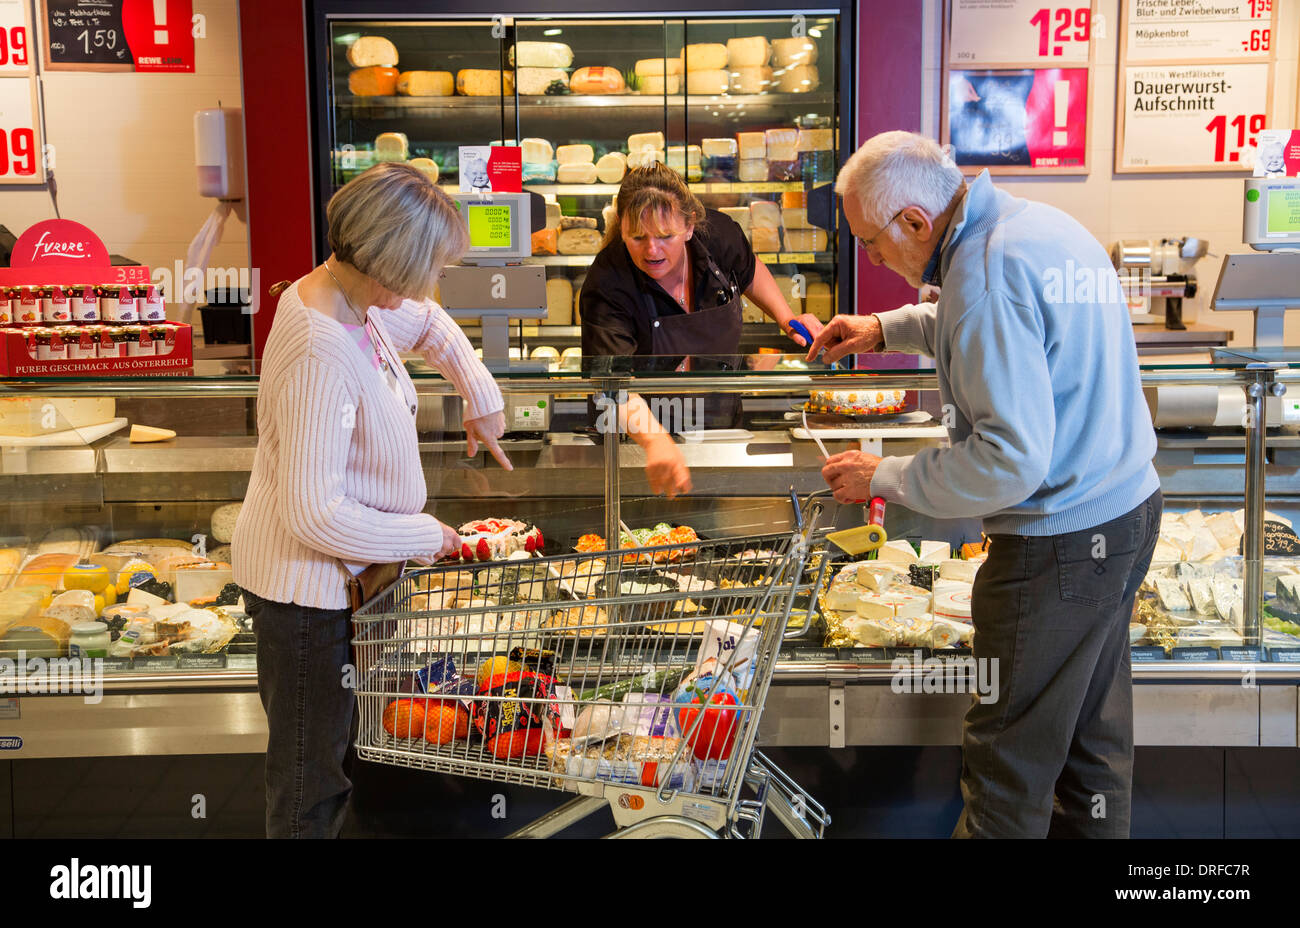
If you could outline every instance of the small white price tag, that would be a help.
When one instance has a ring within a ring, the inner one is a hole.
[[[0,78],[0,184],[44,184],[45,176],[34,89],[35,78],[21,77]]]
[[[28,0],[0,0],[0,76],[26,76],[33,73],[33,59],[32,32],[28,16]]]

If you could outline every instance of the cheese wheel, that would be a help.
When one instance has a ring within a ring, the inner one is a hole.
[[[665,162],[665,154],[663,150],[640,149],[633,152],[628,156],[627,163],[627,169],[632,170],[641,167],[648,166],[656,162]]]
[[[706,138],[701,141],[701,149],[703,157],[735,157],[737,153],[737,141],[733,138]]]
[[[447,71],[408,71],[399,73],[396,89],[398,94],[413,96],[452,96],[455,91],[454,75]]]
[[[752,160],[765,159],[767,155],[766,148],[766,134],[762,132],[742,132],[737,134],[738,154],[741,160]]]
[[[763,200],[757,200],[750,203],[749,208],[751,215],[751,228],[778,228],[781,224],[781,214],[780,207],[774,202]]]
[[[554,149],[548,140],[537,138],[526,138],[521,141],[522,155],[522,162],[530,164],[545,164],[551,162],[554,158]]]
[[[818,50],[816,44],[809,39],[803,37],[774,39],[771,43],[774,67],[787,68],[791,66],[815,64],[818,59]]]
[[[730,74],[725,70],[719,69],[687,71],[687,93],[691,95],[714,95],[727,93],[730,85]]]
[[[70,625],[59,618],[41,615],[9,626],[0,637],[0,653],[15,655],[19,652],[24,652],[27,658],[41,657],[49,659],[63,656],[66,652],[70,633]]]
[[[598,180],[602,183],[609,184],[615,184],[620,183],[625,175],[627,167],[627,157],[620,152],[611,152],[601,157],[595,166]]]
[[[728,53],[727,46],[715,43],[702,43],[684,46],[680,56],[683,61],[685,70],[688,75],[692,72],[722,70],[728,68]]]
[[[516,70],[516,78],[519,95],[544,95],[552,83],[560,80],[567,88],[569,78],[568,74],[563,68],[549,68],[523,67]]]
[[[804,207],[784,207],[781,212],[781,223],[783,228],[788,229],[803,229],[814,228],[810,224],[807,217],[807,209]]]
[[[933,610],[936,617],[941,617],[949,620],[970,624],[971,620],[972,592],[943,592],[935,594]]]
[[[784,93],[802,93],[815,91],[820,85],[819,73],[814,66],[799,66],[788,69],[778,77],[777,91]]]
[[[980,565],[980,562],[954,559],[947,559],[939,563],[939,574],[940,578],[963,581],[969,583],[973,583]]]
[[[773,228],[762,228],[752,227],[750,232],[753,251],[760,253],[775,253],[781,250],[780,230]]]
[[[512,71],[502,71],[482,69],[461,69],[456,76],[456,94],[467,96],[495,96],[510,95],[514,93],[514,76]]]
[[[557,146],[555,156],[560,165],[582,163],[592,163],[594,159],[594,147],[588,144],[570,144]]]
[[[554,255],[558,253],[558,228],[545,228],[531,235],[531,254],[536,255]]]
[[[674,74],[669,76],[657,75],[652,75],[640,78],[638,93],[649,95],[673,95],[681,93],[681,75]]]
[[[683,65],[680,57],[673,58],[649,58],[636,61],[633,72],[639,77],[659,77],[683,74]]]
[[[512,67],[525,68],[547,68],[562,69],[570,67],[574,56],[571,47],[563,43],[542,41],[519,41],[509,50],[509,60]]]
[[[575,216],[562,216],[559,225],[559,231],[577,228],[597,229],[597,220],[591,217]]]
[[[798,252],[819,252],[827,250],[828,242],[828,234],[826,230],[815,228],[807,229],[788,229],[785,234],[785,246],[787,251]]]
[[[346,54],[349,65],[354,68],[363,68],[375,66],[388,67],[395,67],[399,60],[397,48],[389,39],[379,36],[362,36],[350,45]]]
[[[593,255],[599,252],[602,239],[601,233],[593,229],[581,228],[562,230],[558,237],[558,249],[560,254],[567,255]]]
[[[628,139],[628,152],[633,153],[644,149],[660,150],[664,149],[666,144],[663,132],[657,131],[630,135]]]
[[[565,278],[551,278],[546,281],[547,311],[546,324],[555,325],[570,325],[572,320],[573,291],[572,284]],[[556,356],[557,361],[559,356],[557,351]]]
[[[559,164],[557,171],[557,182],[564,184],[594,184],[597,180],[597,170],[595,165],[589,162],[577,163]]]
[[[770,129],[765,132],[766,148],[766,157],[769,162],[781,162],[797,160],[798,130],[791,128],[784,128],[780,129]]]
[[[756,67],[766,65],[771,53],[771,47],[767,38],[760,36],[736,38],[727,40],[726,46],[729,67],[734,70],[742,68]]]
[[[730,79],[729,88],[731,93],[742,94],[759,94],[766,93],[773,89],[774,82],[773,71],[769,66],[734,68],[730,71]]]
[[[34,436],[113,421],[116,414],[115,400],[111,398],[68,398],[33,396],[0,397],[0,435]],[[55,414],[49,415],[51,407]]]
[[[380,162],[394,162],[407,160],[409,153],[409,143],[406,134],[398,132],[385,132],[376,137],[374,145],[374,160]]]
[[[797,148],[798,152],[817,151],[829,151],[834,149],[834,134],[832,129],[801,129],[798,133],[798,141]]]
[[[595,66],[581,68],[574,72],[570,80],[570,90],[576,94],[606,94],[623,93],[626,89],[626,84],[621,71],[611,67]]]
[[[366,67],[351,71],[348,78],[349,90],[354,96],[386,96],[395,95],[399,73],[394,67]]]
[[[213,538],[221,544],[230,544],[239,513],[242,507],[242,503],[234,503],[217,508],[212,514],[210,527]]]
[[[719,211],[736,222],[747,235],[751,228],[751,211],[749,207],[723,207]]]
[[[429,178],[431,182],[436,184],[439,178],[439,170],[436,162],[429,158],[417,158],[410,159],[407,163],[423,173]]]

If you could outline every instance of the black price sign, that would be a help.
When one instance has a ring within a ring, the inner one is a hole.
[[[178,669],[178,656],[140,656],[134,658],[133,669],[137,671],[172,670]]]
[[[1216,648],[1202,647],[1174,647],[1171,652],[1171,656],[1174,661],[1214,661],[1219,660],[1219,654]]]
[[[1237,662],[1263,662],[1265,658],[1263,649],[1254,647],[1224,647],[1219,649],[1223,660]]]
[[[134,71],[134,58],[125,38],[122,16],[123,0],[42,0],[45,67],[50,70]]]
[[[1143,646],[1139,647],[1131,647],[1131,663],[1156,662],[1166,660],[1166,654],[1163,648],[1159,646]]]
[[[1263,553],[1267,556],[1300,556],[1300,539],[1294,531],[1282,523],[1266,519],[1263,525]],[[1239,553],[1244,553],[1244,536],[1239,545]]]
[[[203,654],[182,655],[178,656],[178,670],[215,670],[226,669],[227,663],[226,654],[221,653]]]
[[[855,663],[874,663],[886,661],[886,650],[881,647],[863,647],[861,648],[850,648],[840,649],[840,659]]]
[[[1268,650],[1271,662],[1279,663],[1300,663],[1300,649],[1296,648],[1270,648]]]

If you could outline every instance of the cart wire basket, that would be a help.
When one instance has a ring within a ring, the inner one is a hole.
[[[793,493],[794,529],[779,533],[537,558],[440,565],[406,574],[353,615],[358,720],[357,753],[364,760],[498,782],[573,792],[579,797],[517,832],[516,836],[546,837],[609,804],[621,836],[758,836],[768,809],[799,837],[820,837],[830,819],[819,804],[754,748],[775,661],[793,612],[809,626],[827,562],[817,525],[825,494],[813,494],[802,507]]]

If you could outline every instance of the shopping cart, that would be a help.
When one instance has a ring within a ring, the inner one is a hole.
[[[813,494],[802,507],[792,492],[795,528],[789,532],[517,560],[441,565],[407,574],[353,615],[359,721],[356,753],[364,760],[499,782],[575,792],[580,796],[516,832],[515,837],[549,837],[608,804],[619,830],[610,837],[758,837],[768,811],[798,837],[820,837],[830,820],[822,806],[755,748],[759,722],[778,652],[793,613],[808,628],[826,567],[818,524],[826,494]]]

